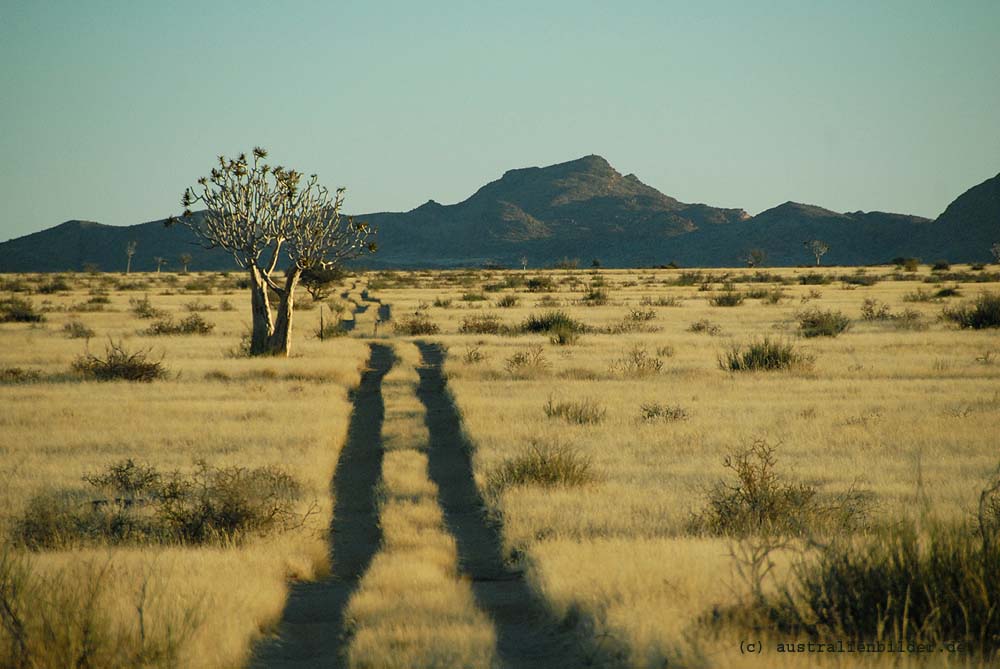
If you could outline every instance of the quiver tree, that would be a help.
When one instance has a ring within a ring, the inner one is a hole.
[[[815,262],[816,266],[819,266],[821,261],[822,256],[826,254],[829,250],[829,245],[821,240],[814,239],[803,242],[803,244],[808,251],[815,257]]]
[[[187,275],[188,272],[188,267],[192,261],[192,255],[188,253],[183,253],[178,257],[179,262],[182,267],[182,272]]]
[[[267,151],[254,147],[250,163],[244,153],[232,160],[221,156],[209,176],[200,178],[197,187],[185,189],[182,197],[183,215],[167,220],[167,225],[179,223],[190,229],[206,248],[222,248],[230,252],[237,264],[248,272],[251,293],[252,327],[249,354],[254,355],[287,355],[289,351],[295,290],[305,270],[337,268],[344,260],[375,250],[373,232],[367,224],[348,218],[345,222],[340,215],[345,189],[339,188],[333,195],[312,175],[304,181],[300,172],[264,163]],[[269,289],[278,296],[277,312],[272,314]],[[191,209],[198,203],[206,209],[196,215]],[[279,264],[285,265],[284,274],[279,277]]]
[[[125,252],[127,257],[126,274],[130,273],[132,259],[136,253],[137,247],[137,241],[131,241],[126,244],[125,248]]]

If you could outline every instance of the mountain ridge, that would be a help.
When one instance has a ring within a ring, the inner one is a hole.
[[[824,261],[833,264],[876,264],[901,255],[957,261],[988,261],[990,244],[1000,238],[1000,174],[969,189],[953,201],[937,220],[907,214],[873,211],[836,212],[816,205],[789,200],[752,216],[742,209],[683,202],[642,182],[634,173],[622,175],[602,156],[591,154],[550,166],[512,168],[455,204],[445,205],[430,199],[407,212],[375,212],[356,216],[375,226],[380,252],[361,261],[365,266],[402,268],[469,266],[491,263],[517,267],[525,255],[533,266],[548,265],[566,256],[613,267],[662,265],[672,261],[685,265],[722,266],[740,265],[749,249],[764,249],[771,265],[809,264],[811,257],[802,247],[807,239],[823,239],[831,248]],[[224,251],[203,249],[183,226],[164,227],[162,219],[128,226],[110,226],[95,221],[73,220],[0,244],[0,272],[78,270],[90,264],[109,272],[125,268],[125,244],[138,242],[133,268],[140,271],[155,269],[154,256],[168,258],[168,269],[177,267],[180,253],[193,255],[192,269],[234,269],[234,262]]]

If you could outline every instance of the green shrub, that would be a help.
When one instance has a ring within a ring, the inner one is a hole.
[[[931,269],[933,272],[950,271],[951,267],[950,263],[946,260],[938,260],[932,265]]]
[[[172,318],[167,317],[156,321],[140,333],[151,336],[170,335],[187,335],[192,334],[207,335],[214,329],[215,325],[207,321],[198,313],[193,313],[179,322],[174,322]]]
[[[66,292],[73,289],[63,276],[55,276],[48,281],[40,284],[36,289],[36,292],[43,294],[52,294],[62,292]]]
[[[555,288],[554,284],[551,277],[543,275],[530,278],[526,281],[525,286],[528,292],[552,292]]]
[[[800,333],[807,338],[822,336],[835,337],[849,329],[851,323],[849,317],[838,311],[825,311],[815,308],[799,314]]]
[[[510,330],[503,323],[499,316],[492,314],[475,314],[464,318],[460,328],[460,333],[473,334],[502,334]]]
[[[991,293],[985,292],[973,301],[951,308],[944,309],[942,315],[945,320],[957,323],[961,329],[983,329],[1000,327],[1000,293]]]
[[[585,332],[587,329],[583,323],[572,318],[563,311],[559,310],[554,310],[539,314],[533,314],[529,315],[519,328],[522,332],[529,333],[547,333],[557,329],[566,329],[574,332],[581,333]]]
[[[508,460],[487,475],[486,491],[492,496],[498,496],[510,488],[520,486],[563,487],[584,485],[595,480],[590,459],[563,445],[541,444],[532,441],[531,446],[524,452]]]
[[[467,364],[477,364],[483,362],[487,359],[487,355],[483,352],[479,346],[472,345],[468,345],[462,359]]]
[[[89,491],[46,491],[31,499],[22,515],[14,520],[12,535],[16,543],[34,550],[96,544],[121,544],[138,545],[155,543],[203,544],[213,542],[226,543],[288,530],[301,525],[305,518],[296,513],[296,503],[301,497],[301,486],[293,477],[276,467],[247,468],[236,466],[217,468],[198,460],[193,475],[183,476],[177,472],[165,474],[150,466],[127,459],[107,466],[104,471],[82,478],[90,487]]]
[[[581,303],[587,306],[599,306],[607,304],[608,300],[608,292],[592,283],[588,291],[581,299]]]
[[[141,319],[164,318],[167,314],[165,311],[155,308],[149,300],[148,295],[144,295],[141,299],[133,298],[129,299],[130,308],[134,315]]]
[[[735,344],[719,357],[719,366],[726,371],[764,371],[802,369],[810,367],[813,361],[811,357],[796,351],[795,347],[790,343],[764,337],[744,345]]]
[[[640,306],[674,307],[681,305],[682,300],[674,296],[662,296],[655,299],[651,297],[647,296],[640,300]]]
[[[824,285],[829,284],[833,281],[832,276],[815,272],[811,272],[799,276],[799,283],[802,285]]]
[[[784,291],[780,288],[767,288],[759,287],[757,288],[752,288],[746,292],[746,297],[753,299],[760,299],[762,302],[770,304],[778,304],[785,296]]]
[[[212,306],[198,299],[194,300],[186,303],[183,307],[188,311],[194,313],[215,310]]]
[[[859,270],[854,274],[840,277],[844,284],[849,285],[872,286],[878,283],[880,279],[879,276],[866,274],[863,270]]]
[[[719,307],[732,307],[741,305],[744,301],[744,296],[741,292],[729,289],[719,293],[710,298],[709,301],[711,305]]]
[[[121,342],[115,343],[109,340],[103,358],[87,353],[77,357],[72,364],[72,370],[85,377],[103,381],[124,380],[128,381],[149,382],[167,377],[167,371],[162,364],[162,360],[156,361],[149,360],[149,350],[141,350],[130,353]]]
[[[548,418],[560,418],[572,423],[581,424],[594,424],[602,422],[606,416],[606,409],[594,400],[568,401],[554,402],[550,395],[547,403],[544,407],[544,412]]]
[[[496,306],[499,308],[510,308],[518,306],[518,298],[514,295],[505,295],[496,302]]]
[[[469,302],[480,301],[484,301],[488,299],[484,294],[480,293],[466,293],[461,296],[461,300]]]
[[[394,323],[394,328],[395,332],[405,335],[412,336],[416,336],[437,334],[440,330],[439,326],[431,321],[427,315],[421,313],[417,313],[411,316],[406,317]]]
[[[888,320],[892,317],[889,305],[884,303],[880,303],[877,299],[870,298],[866,298],[863,303],[861,311],[861,316],[864,321],[877,321]]]
[[[577,343],[580,336],[578,331],[571,327],[566,325],[558,325],[549,332],[549,339],[551,344],[562,346],[573,345]]]
[[[44,321],[45,317],[35,309],[33,303],[26,299],[16,296],[11,297],[0,300],[0,322],[8,322],[39,323]]]
[[[905,330],[924,330],[928,327],[919,311],[907,308],[891,316],[891,322],[896,329]]]
[[[433,307],[444,308],[448,308],[452,305],[452,300],[450,299],[436,298],[433,303]]]

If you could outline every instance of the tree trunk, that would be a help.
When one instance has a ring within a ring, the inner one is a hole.
[[[294,298],[294,292],[301,274],[301,269],[294,267],[288,271],[283,292],[280,297],[274,328],[269,340],[269,349],[272,355],[288,356],[290,352],[290,339],[293,316]]]
[[[132,257],[133,256],[129,255],[127,257],[127,261],[126,274],[130,274],[130,269]]]
[[[251,266],[249,271],[250,279],[252,314],[252,328],[249,354],[253,356],[266,355],[271,353],[269,342],[274,330],[268,295],[268,287],[260,270],[255,266]]]

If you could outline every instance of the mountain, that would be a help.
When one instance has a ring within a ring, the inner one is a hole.
[[[928,246],[942,248],[939,254],[926,256],[929,260],[939,258],[955,259],[960,258],[976,261],[985,262],[991,259],[989,251],[992,244],[1000,241],[1000,173],[971,188],[954,200],[936,220],[929,236]]]
[[[524,256],[532,267],[547,266],[565,257],[578,259],[587,266],[595,258],[608,267],[660,265],[672,261],[687,266],[738,266],[749,249],[763,249],[771,265],[811,264],[813,258],[803,247],[804,240],[821,239],[831,248],[822,263],[844,265],[881,263],[898,256],[914,256],[929,260],[945,258],[953,262],[988,260],[990,244],[1000,239],[1000,175],[973,188],[956,199],[936,221],[911,215],[862,211],[839,213],[809,204],[787,202],[752,217],[741,209],[684,203],[641,182],[634,174],[621,175],[603,157],[592,155],[556,165],[509,170],[458,204],[443,205],[431,200],[408,212],[359,215],[377,229],[378,253],[361,261],[369,268],[394,268],[477,266],[488,262],[517,267]],[[164,227],[162,220],[122,227],[77,220],[0,244],[0,272],[80,270],[90,263],[107,272],[125,269],[125,245],[134,240],[138,247],[132,267],[139,272],[155,269],[154,256],[167,258],[167,269],[179,269],[179,255],[192,254],[191,269],[235,269],[232,259],[223,250],[203,250],[183,226]]]

